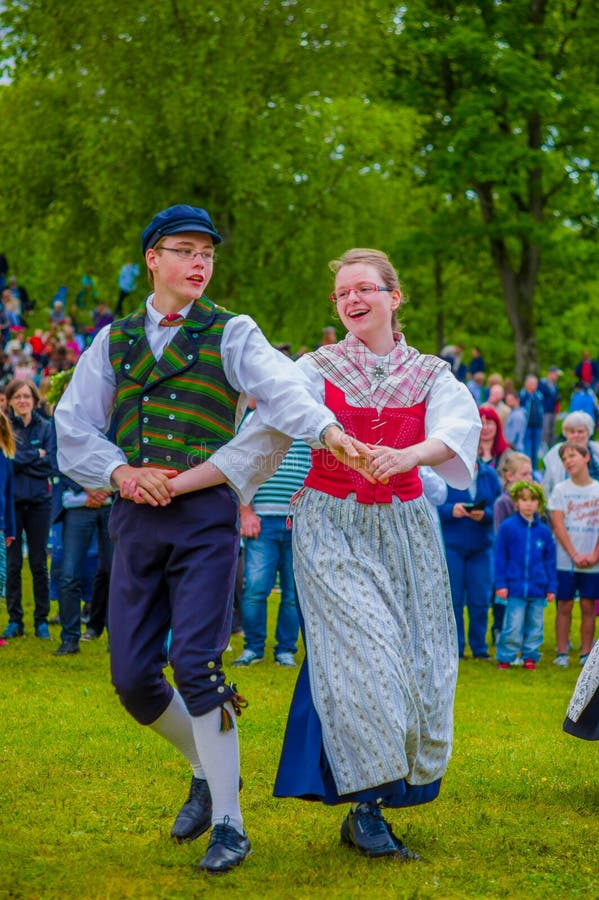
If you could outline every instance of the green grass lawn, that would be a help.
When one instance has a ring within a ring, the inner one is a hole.
[[[431,805],[387,813],[396,831],[426,859],[423,863],[403,865],[392,860],[370,861],[339,845],[339,827],[345,809],[273,798],[271,794],[295,672],[274,666],[271,643],[265,662],[245,670],[228,669],[251,704],[239,721],[243,779],[242,806],[254,853],[239,870],[217,879],[194,873],[208,838],[179,847],[168,841],[171,823],[186,794],[190,777],[185,763],[166,742],[128,717],[111,689],[105,639],[83,646],[79,657],[53,658],[59,630],[53,625],[53,645],[34,639],[28,610],[28,635],[0,648],[0,898],[203,898],[223,896],[250,898],[417,898],[421,897],[554,898],[598,896],[599,746],[564,735],[560,727],[579,670],[575,653],[568,671],[553,667],[553,610],[547,612],[545,657],[536,672],[496,670],[493,664],[467,660],[460,663],[454,755],[439,799]],[[235,637],[229,663],[241,649],[241,640]]]

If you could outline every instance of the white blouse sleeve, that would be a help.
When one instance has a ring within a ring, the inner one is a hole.
[[[466,489],[473,478],[478,451],[479,437],[481,426],[480,416],[475,401],[465,385],[458,381],[449,370],[443,370],[437,377],[426,399],[425,433],[427,438],[435,438],[441,441],[456,454],[454,458],[435,467],[435,471],[444,478],[447,483],[457,489]]]
[[[223,472],[231,486],[238,495],[242,504],[248,505],[259,486],[272,476],[284,458],[292,442],[292,438],[281,432],[273,429],[264,416],[264,411],[259,404],[248,425],[231,440],[212,455],[209,461]],[[294,372],[313,401],[322,404],[324,400],[324,380],[315,367],[307,361],[300,358],[295,365]],[[322,445],[316,438],[306,442],[316,449],[321,449]],[[329,420],[334,421],[332,414]]]
[[[316,440],[323,429],[334,422],[334,416],[315,396],[301,366],[295,366],[289,358],[272,347],[256,324],[249,316],[239,315],[227,322],[223,331],[221,347],[223,366],[226,378],[235,389],[254,399],[262,422],[294,438],[306,441]]]

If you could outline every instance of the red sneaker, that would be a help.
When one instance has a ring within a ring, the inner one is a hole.
[[[511,667],[509,663],[505,662],[497,662],[496,667],[499,669],[510,669]]]
[[[536,663],[531,659],[525,659],[524,664],[524,668],[528,670],[535,670],[536,668]]]

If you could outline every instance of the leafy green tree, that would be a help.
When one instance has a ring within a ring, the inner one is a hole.
[[[416,0],[395,11],[394,32],[389,37],[395,76],[389,90],[397,101],[428,113],[419,165],[423,185],[433,185],[440,195],[476,204],[481,215],[480,237],[486,240],[500,284],[515,343],[516,371],[520,376],[538,366],[535,301],[542,261],[548,264],[557,242],[593,240],[596,224],[597,172],[593,158],[599,114],[599,101],[596,90],[599,61],[596,51],[598,28],[594,5],[588,0],[527,0],[472,2]]]

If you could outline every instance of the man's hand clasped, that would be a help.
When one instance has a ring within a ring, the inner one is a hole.
[[[154,467],[144,467],[140,468],[127,465],[123,465],[116,468],[112,474],[112,481],[119,490],[120,496],[124,499],[128,499],[138,504],[147,504],[155,507],[168,505],[176,492],[170,480],[178,474],[177,470]]]

